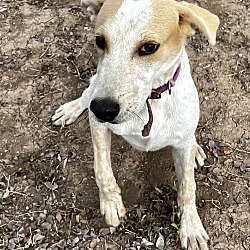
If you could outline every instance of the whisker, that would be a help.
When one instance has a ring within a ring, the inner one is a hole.
[[[139,115],[134,112],[127,111],[130,113],[138,117],[144,127],[145,124],[143,120]]]

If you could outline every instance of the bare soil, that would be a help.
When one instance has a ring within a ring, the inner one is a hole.
[[[93,28],[88,15],[78,0],[62,0],[58,1],[38,0],[1,0],[0,5],[0,177],[0,249],[157,249],[163,249],[159,242],[161,237],[164,241],[165,249],[179,249],[177,230],[175,191],[175,177],[169,149],[148,153],[136,151],[121,138],[114,135],[112,145],[112,167],[122,190],[125,204],[128,209],[128,217],[118,229],[108,227],[100,214],[98,191],[94,178],[93,165],[93,154],[87,114],[82,115],[73,125],[63,129],[51,126],[50,117],[61,104],[79,97],[88,84],[89,78],[95,71],[97,61],[93,41]],[[220,16],[221,23],[215,47],[210,47],[199,30],[194,37],[187,39],[187,47],[194,79],[200,95],[201,116],[196,135],[199,143],[206,152],[208,158],[205,167],[196,171],[197,191],[197,204],[200,216],[211,239],[210,249],[250,250],[250,118],[249,114],[250,100],[250,39],[250,0],[229,1],[225,0],[198,0],[192,1]]]

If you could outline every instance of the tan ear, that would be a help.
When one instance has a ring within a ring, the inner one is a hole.
[[[81,0],[81,4],[85,6],[87,10],[91,15],[90,18],[93,23],[96,19],[96,17],[100,10],[102,6],[105,1],[106,0]]]
[[[215,15],[205,9],[201,8],[196,5],[188,3],[183,1],[178,4],[179,7],[178,7],[180,15],[180,22],[181,28],[186,35],[192,35],[192,32],[190,32],[190,27],[188,30],[187,26],[188,24],[189,28],[191,23],[195,24],[205,35],[211,45],[215,45],[216,41],[216,32],[218,28],[219,24],[219,18]]]

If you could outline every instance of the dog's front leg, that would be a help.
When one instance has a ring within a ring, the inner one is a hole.
[[[97,121],[94,117],[92,113],[90,113],[89,116],[92,137],[94,152],[94,167],[96,182],[99,188],[100,206],[101,214],[105,215],[106,223],[115,227],[119,225],[120,221],[120,218],[125,216],[125,209],[122,200],[121,195],[121,191],[115,179],[111,166],[110,154],[111,140],[111,132],[104,124]]]
[[[182,248],[196,250],[196,249],[207,250],[207,242],[209,238],[202,224],[196,208],[195,201],[195,192],[196,186],[194,178],[195,158],[197,155],[197,150],[200,150],[199,146],[197,145],[195,140],[191,140],[184,145],[180,148],[173,148],[173,155],[175,166],[178,182],[178,202],[180,217],[180,225],[179,234]]]

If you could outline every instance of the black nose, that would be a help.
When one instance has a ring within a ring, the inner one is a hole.
[[[112,122],[115,118],[119,114],[120,108],[118,103],[113,101],[110,99],[96,99],[92,100],[90,105],[90,109],[95,115],[99,120],[106,122]]]

